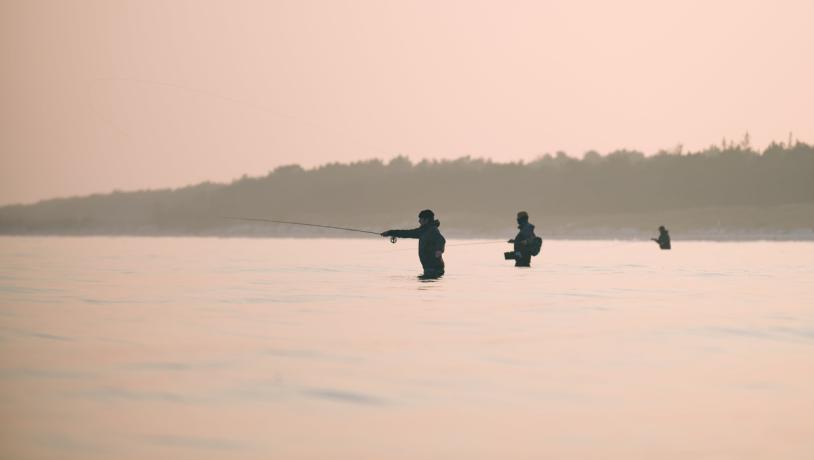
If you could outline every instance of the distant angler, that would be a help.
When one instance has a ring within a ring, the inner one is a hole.
[[[664,226],[659,226],[659,238],[651,238],[651,240],[657,242],[661,250],[671,250],[671,241],[669,233]]]

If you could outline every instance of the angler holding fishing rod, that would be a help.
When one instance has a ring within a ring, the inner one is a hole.
[[[426,209],[420,212],[418,216],[419,222],[419,227],[411,230],[388,230],[380,234],[385,237],[408,238],[414,238],[418,239],[418,254],[425,273],[418,278],[425,279],[436,279],[441,277],[444,273],[444,266],[443,255],[445,248],[446,241],[439,229],[440,221],[436,220],[433,211]]]
[[[418,246],[419,258],[425,271],[419,278],[426,279],[435,279],[441,277],[444,273],[444,262],[442,256],[445,248],[446,240],[438,229],[440,222],[436,220],[433,211],[426,209],[419,213],[419,227],[411,230],[390,230],[380,233],[367,230],[343,227],[288,221],[258,218],[224,217],[233,220],[273,223],[331,229],[390,237],[390,242],[395,243],[397,238],[418,238]]]

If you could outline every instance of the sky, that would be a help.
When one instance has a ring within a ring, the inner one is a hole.
[[[204,181],[228,182],[243,175],[261,176],[278,166],[297,162],[304,166],[406,155],[412,159],[471,156],[503,161],[531,160],[545,153],[562,151],[578,157],[588,150],[636,149],[649,154],[665,148],[701,149],[726,139],[740,140],[747,131],[755,147],[793,137],[814,143],[814,0],[690,0],[448,1],[335,0],[331,1],[0,0],[0,205],[119,190],[179,187]]]

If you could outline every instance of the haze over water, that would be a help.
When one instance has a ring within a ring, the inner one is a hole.
[[[414,241],[348,240],[143,238],[14,238],[0,239],[0,458],[132,459],[157,458],[323,459],[512,458],[635,459],[810,459],[814,454],[814,267],[814,243],[717,243],[674,241],[673,251],[659,251],[652,242],[547,241],[530,269],[515,269],[501,254],[509,245],[449,241],[446,276],[437,282],[420,282]]]

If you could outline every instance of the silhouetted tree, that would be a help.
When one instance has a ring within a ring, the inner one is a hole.
[[[131,234],[271,235],[295,232],[300,235],[303,230],[228,220],[225,216],[266,217],[378,229],[414,223],[415,211],[426,208],[436,209],[446,228],[473,233],[497,232],[511,224],[513,213],[520,209],[529,211],[542,234],[548,232],[569,234],[579,228],[653,228],[651,218],[669,225],[677,237],[687,229],[716,227],[776,229],[814,228],[814,148],[804,143],[772,143],[761,153],[751,150],[748,132],[738,145],[723,139],[721,147],[713,146],[703,151],[684,153],[680,147],[648,157],[637,151],[618,150],[604,156],[589,150],[580,161],[561,152],[544,155],[529,163],[500,163],[467,157],[445,161],[425,160],[415,163],[400,155],[385,163],[377,159],[348,164],[332,163],[306,170],[297,165],[280,166],[263,177],[244,176],[230,184],[205,183],[180,189],[126,192],[49,200],[30,205],[0,207],[0,233]]]

